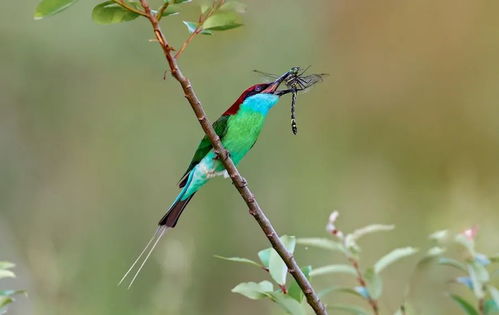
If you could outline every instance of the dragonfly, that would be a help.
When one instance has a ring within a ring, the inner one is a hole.
[[[296,101],[298,92],[304,92],[308,90],[311,86],[317,83],[322,82],[324,77],[329,75],[325,73],[305,75],[305,72],[311,67],[309,66],[302,71],[301,67],[296,66],[291,68],[289,72],[290,74],[284,82],[287,88],[288,89],[277,91],[276,94],[280,96],[291,93],[291,129],[293,134],[296,135],[298,131],[296,119]],[[279,77],[278,75],[257,70],[252,70],[255,72],[270,80],[274,80]]]

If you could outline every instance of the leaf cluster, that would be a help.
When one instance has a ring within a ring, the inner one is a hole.
[[[294,279],[288,280],[288,268],[277,252],[272,248],[266,248],[258,252],[259,262],[247,258],[214,256],[216,257],[225,260],[253,265],[265,271],[269,276],[271,281],[267,280],[259,282],[246,282],[240,283],[232,289],[232,292],[240,294],[254,300],[262,299],[266,299],[276,303],[284,311],[289,314],[296,315],[301,315],[305,314],[304,306],[302,302],[304,301],[304,295],[298,284]],[[280,237],[282,241],[289,253],[293,254],[296,246],[296,237],[284,235]],[[306,266],[300,269],[309,280],[312,270],[311,266]]]
[[[0,315],[7,311],[7,306],[15,301],[15,296],[26,292],[23,290],[0,290]],[[0,279],[7,278],[15,278],[15,273],[9,270],[16,266],[12,263],[4,261],[0,261]]]
[[[215,31],[222,31],[236,28],[243,25],[241,13],[245,12],[245,5],[237,2],[227,2],[220,0],[214,0],[210,6],[201,6],[201,12],[197,22],[183,21],[189,32],[199,34],[210,35]],[[139,1],[123,0],[110,0],[103,1],[95,6],[92,12],[92,18],[95,23],[100,24],[114,24],[124,22],[132,21],[145,14]],[[37,20],[52,16],[61,12],[74,4],[79,0],[41,0],[36,8],[33,19]],[[163,4],[156,10],[152,10],[152,13],[157,16],[158,20],[165,17],[179,14],[182,8],[181,6],[192,1],[190,0],[163,0]]]

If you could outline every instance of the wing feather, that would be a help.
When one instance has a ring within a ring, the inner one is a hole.
[[[185,186],[188,174],[204,157],[212,148],[212,145],[207,136],[205,135],[200,142],[196,151],[186,171],[179,181],[179,189]],[[226,133],[227,129],[227,122],[230,117],[229,115],[222,115],[219,119],[215,121],[212,125],[217,135],[222,139]]]

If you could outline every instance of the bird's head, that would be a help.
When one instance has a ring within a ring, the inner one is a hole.
[[[223,115],[232,115],[236,113],[239,109],[241,104],[248,99],[256,95],[264,94],[271,95],[275,95],[279,98],[280,94],[276,92],[280,85],[292,72],[288,71],[274,81],[269,83],[262,83],[254,85],[246,89],[235,102]]]

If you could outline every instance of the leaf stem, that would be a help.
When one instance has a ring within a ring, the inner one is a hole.
[[[139,0],[152,26],[155,35],[162,49],[169,66],[172,75],[180,84],[186,98],[190,104],[203,130],[211,142],[215,152],[216,152],[241,196],[248,206],[249,212],[255,219],[268,239],[272,246],[284,261],[289,271],[299,285],[307,299],[308,304],[312,307],[316,314],[323,315],[327,315],[327,311],[325,306],[321,301],[294,258],[293,254],[288,251],[269,220],[259,205],[253,193],[249,188],[246,181],[240,174],[225,148],[223,146],[219,137],[216,133],[207,117],[203,107],[190,82],[182,73],[173,54],[172,49],[161,30],[156,16],[152,13],[147,0]],[[218,2],[223,3],[223,0],[217,0]]]
[[[166,2],[161,6],[156,15],[156,20],[157,18],[158,22],[162,19],[164,13],[168,7],[170,3],[168,0],[167,2]]]
[[[193,39],[196,35],[197,35],[202,31],[202,27],[205,21],[211,16],[224,4],[225,0],[214,0],[212,4],[207,10],[207,11],[202,13],[198,18],[198,22],[195,29],[184,42],[181,47],[177,52],[174,57],[178,59]]]
[[[480,315],[485,315],[485,307],[484,298],[480,298],[478,301],[478,307]]]
[[[177,52],[174,57],[176,58],[174,59],[178,59],[190,43],[195,36],[200,33],[201,29],[200,25],[198,23],[198,25],[194,31],[189,36],[184,42],[181,47]]]
[[[147,17],[146,13],[130,5],[124,0],[111,0],[115,3],[130,11],[145,17]]]
[[[352,257],[348,257],[348,259],[351,264],[354,268],[356,272],[357,276],[358,283],[364,288],[367,288],[367,283],[364,277],[360,268],[359,262],[354,258]],[[379,313],[379,309],[378,305],[377,300],[373,299],[370,295],[368,295],[367,300],[373,311],[373,314],[378,315]]]

